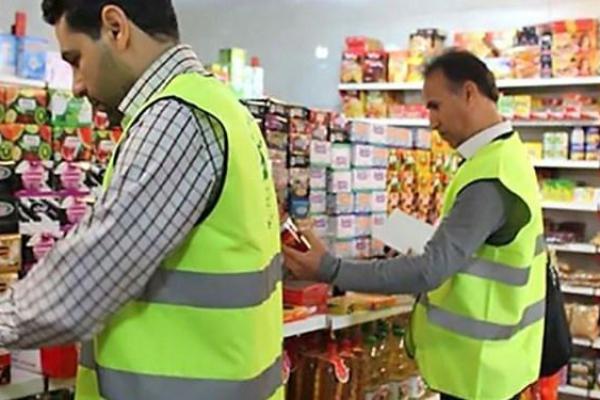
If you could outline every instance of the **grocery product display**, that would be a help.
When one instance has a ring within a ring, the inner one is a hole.
[[[0,83],[0,190],[4,212],[0,222],[2,251],[0,255],[0,286],[3,292],[13,282],[25,276],[40,259],[86,215],[94,200],[94,193],[99,189],[108,159],[121,135],[121,127],[111,127],[105,114],[93,111],[88,99],[77,98],[69,92],[10,85]],[[55,379],[66,379],[75,377],[78,355],[75,345],[42,348],[38,351],[0,352],[0,383],[20,386],[21,378],[32,385],[39,381],[42,390],[42,376]],[[11,364],[18,369],[11,375]],[[31,370],[23,376],[22,368]],[[15,383],[10,377],[17,377]]]
[[[219,50],[218,62],[209,65],[207,69],[216,77],[222,81],[228,83],[237,95],[241,98],[250,99],[261,98],[264,94],[264,70],[261,65],[258,57],[252,57],[248,59],[248,55],[246,49],[236,48],[228,48]]]
[[[599,253],[595,235],[600,226],[585,213],[600,210],[600,182],[596,171],[600,170],[598,136],[600,93],[591,80],[589,87],[575,88],[566,83],[564,88],[543,83],[598,75],[598,20],[561,21],[497,32],[459,32],[448,36],[444,43],[443,33],[435,40],[427,40],[429,55],[420,59],[422,67],[427,58],[440,53],[445,45],[466,49],[481,57],[499,80],[501,95],[498,101],[500,114],[518,129],[537,170],[545,213],[545,228],[548,247],[557,252],[563,270],[561,274],[565,290],[576,311],[570,315],[570,326],[577,345],[584,339],[596,343],[598,324],[596,308],[585,304],[580,296],[600,296],[595,269],[598,264],[594,256]],[[450,151],[435,149],[435,133],[431,152],[424,152],[416,139],[427,124],[428,112],[420,97],[411,92],[420,88],[422,76],[410,73],[409,59],[414,49],[385,51],[385,47],[374,38],[364,42],[375,45],[376,49],[350,45],[358,38],[348,38],[342,58],[340,94],[343,114],[351,120],[383,124],[399,138],[399,145],[407,148],[392,150],[388,175],[389,211],[397,208],[432,223],[436,221],[445,183],[456,169],[458,158]],[[387,60],[387,70],[382,67],[376,79],[363,73],[371,66],[372,57],[366,55],[375,49],[380,55],[379,60]],[[561,384],[568,393],[586,396],[594,394],[569,392],[569,388],[582,386],[570,383],[566,369]],[[519,86],[518,80],[537,79],[536,84]],[[575,219],[561,213],[570,211],[584,212]],[[585,390],[597,390],[594,377]],[[570,168],[591,171],[576,173]],[[539,391],[546,382],[537,382]],[[387,79],[381,78],[387,71]],[[595,361],[593,349],[590,355]]]
[[[285,346],[285,356],[286,362],[285,377],[288,389],[287,399],[293,400],[314,399],[416,399],[424,397],[427,391],[425,384],[419,376],[416,366],[407,356],[404,349],[404,328],[406,321],[397,318],[393,318],[337,332],[335,339],[320,333],[315,333],[288,340]]]

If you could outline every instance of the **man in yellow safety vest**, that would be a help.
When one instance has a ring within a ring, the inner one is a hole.
[[[546,258],[540,197],[536,175],[522,141],[509,122],[502,120],[496,106],[499,94],[493,76],[484,63],[468,52],[452,50],[433,60],[426,69],[423,95],[430,113],[430,123],[465,159],[447,190],[441,223],[421,255],[398,257],[383,261],[346,261],[333,257],[310,231],[306,233],[313,249],[305,254],[285,247],[286,264],[298,277],[329,282],[344,290],[397,294],[402,293],[420,294],[411,319],[409,342],[423,377],[432,388],[442,393],[442,399],[506,400],[514,397],[539,377],[544,326],[546,283]]]
[[[180,44],[177,20],[171,0],[43,0],[43,11],[46,21],[54,26],[64,59],[73,66],[75,93],[87,96],[123,122],[124,132],[106,172],[103,194],[81,224],[62,241],[26,277],[0,298],[0,347],[28,348],[83,340],[76,391],[77,400],[250,399],[254,400],[283,399],[281,368],[282,334],[281,265],[278,212],[266,147],[257,124],[230,89],[206,73],[190,47]]]

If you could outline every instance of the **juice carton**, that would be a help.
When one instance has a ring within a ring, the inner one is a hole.
[[[79,161],[91,161],[93,157],[95,145],[95,136],[92,127],[74,128],[63,128],[59,127],[53,129],[53,144],[55,161],[66,161],[70,162]]]
[[[4,125],[0,125],[0,133],[2,136],[2,140],[0,144],[0,161],[40,160],[43,161],[51,160],[52,156],[52,150],[51,143],[52,133],[51,128],[47,126],[14,124],[8,124]]]
[[[18,163],[15,169],[15,173],[17,177],[17,188],[16,195],[21,197],[26,196],[47,196],[52,194],[53,192],[51,188],[51,176],[53,165],[52,161],[24,160]]]
[[[54,190],[58,192],[63,196],[85,196],[89,195],[91,191],[86,182],[86,172],[83,166],[76,163],[68,162],[60,162],[54,169],[52,177],[52,186]]]
[[[87,98],[75,97],[70,91],[61,91],[58,90],[50,92],[50,103],[49,107],[51,115],[51,119],[53,127],[69,127],[74,128],[91,126],[93,123],[93,113],[92,106]]]
[[[14,86],[7,86],[4,91],[6,111],[5,112],[4,122],[8,124],[18,123],[25,124],[35,124],[42,125],[47,123],[49,119],[47,110],[48,102],[47,92],[43,89],[38,89],[22,88]]]
[[[121,128],[115,128],[108,130],[103,130],[105,129],[95,131],[95,140],[94,138],[95,146],[94,157],[95,161],[99,163],[104,165],[108,164],[113,153],[120,140],[122,133]]]

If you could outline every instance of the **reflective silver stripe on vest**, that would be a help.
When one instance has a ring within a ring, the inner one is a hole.
[[[539,235],[536,240],[536,247],[535,254],[536,256],[543,252],[547,250],[547,247],[544,235],[542,234],[543,235]]]
[[[467,268],[460,272],[488,279],[509,285],[516,286],[523,286],[527,284],[531,268],[518,268],[479,259],[475,259]]]
[[[472,319],[471,318],[459,315],[430,304],[427,295],[421,296],[421,304],[426,307],[429,322],[462,335],[480,340],[505,340],[509,339],[522,330],[544,318],[545,312],[545,299],[542,300],[526,308],[520,322],[514,325],[504,325]]]
[[[215,274],[173,270],[159,269],[151,278],[140,300],[155,303],[204,308],[245,308],[259,305],[268,300],[276,288],[277,283],[281,281],[283,260],[282,254],[277,254],[265,270],[247,273],[229,274]]]
[[[139,374],[98,367],[99,384],[102,397],[111,400],[130,400],[134,399],[155,400],[175,399],[180,400],[196,400],[200,399],[221,400],[243,399],[252,400],[265,400],[271,397],[282,385],[282,362],[279,358],[275,363],[257,377],[246,381],[234,381],[203,379],[191,379],[177,378]]]
[[[528,284],[531,267],[523,268],[519,268],[500,263],[488,261],[481,259],[474,259],[470,265],[465,269],[460,272],[491,280],[508,285],[517,286],[523,286]],[[539,235],[536,239],[535,257],[540,254],[546,249],[545,239],[543,235]]]
[[[79,359],[79,364],[84,367],[88,369],[95,369],[96,365],[94,352],[94,348],[93,341],[82,342],[81,345]]]

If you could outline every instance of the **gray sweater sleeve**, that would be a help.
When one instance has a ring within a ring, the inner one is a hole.
[[[465,188],[458,196],[452,210],[443,220],[426,246],[423,254],[415,256],[401,256],[388,260],[354,261],[339,260],[328,253],[321,262],[320,279],[334,284],[341,289],[361,292],[389,294],[414,294],[432,290],[438,287],[447,279],[467,266],[468,261],[479,247],[494,233],[498,231],[505,223],[509,214],[506,190],[498,181],[478,181]]]

